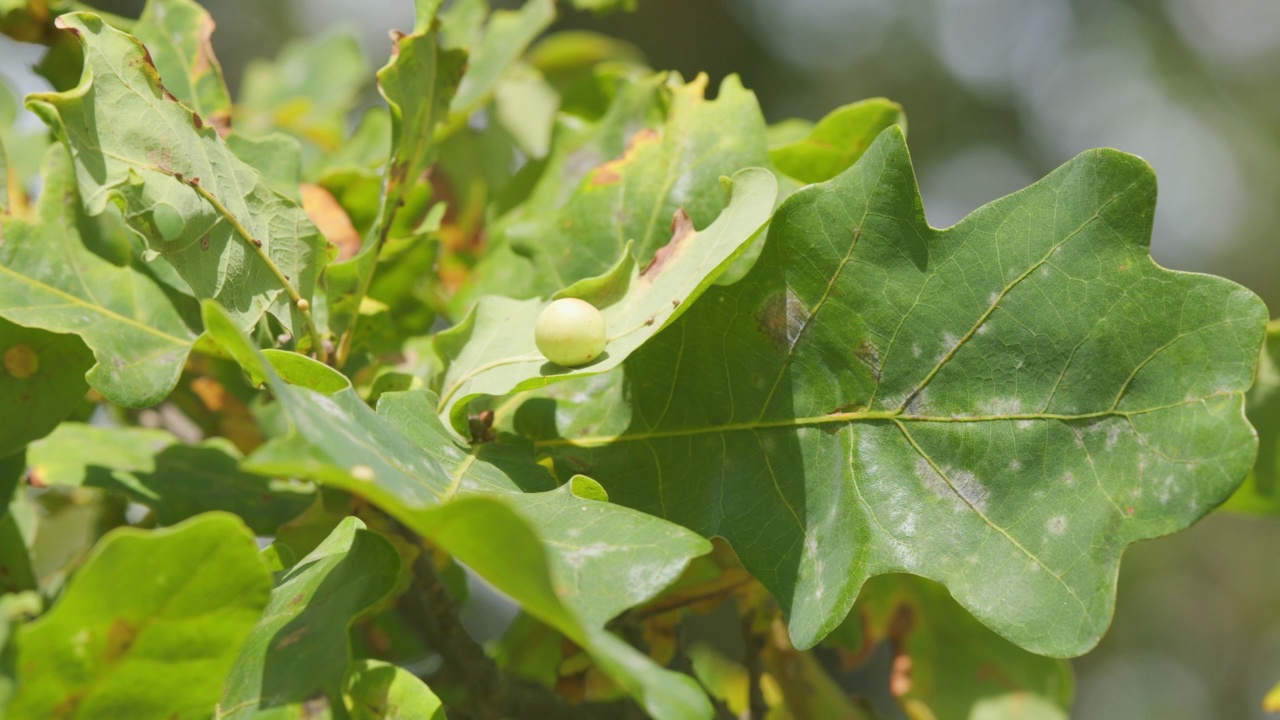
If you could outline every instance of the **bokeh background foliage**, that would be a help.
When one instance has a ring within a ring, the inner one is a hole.
[[[208,631],[159,614],[150,645],[126,616],[102,606],[93,650],[128,673],[158,658],[182,669],[178,638],[245,637],[235,671],[268,680],[286,707],[303,708],[318,693],[347,698],[357,716],[384,717],[393,695],[425,715],[440,703],[409,674],[369,660],[343,677],[315,673],[298,686],[269,673],[282,659],[254,643],[295,635],[246,620],[266,610],[282,624],[301,622],[280,609],[352,574],[421,564],[417,549],[385,541],[403,522],[478,569],[496,560],[437,529],[435,522],[497,524],[517,539],[526,531],[483,503],[429,521],[382,517],[344,495],[262,476],[310,477],[336,487],[364,488],[363,467],[386,477],[375,461],[331,457],[323,448],[279,441],[244,472],[236,468],[244,453],[282,432],[312,402],[341,403],[352,425],[378,428],[379,438],[449,437],[429,407],[394,403],[373,414],[364,403],[434,376],[451,343],[401,345],[400,338],[442,328],[488,291],[525,299],[555,291],[560,279],[609,271],[615,256],[546,263],[527,249],[553,231],[571,248],[579,235],[560,221],[612,201],[585,195],[560,216],[548,214],[590,167],[570,167],[589,149],[601,162],[623,155],[636,123],[662,126],[667,137],[736,125],[732,137],[762,133],[713,162],[706,180],[750,164],[780,168],[785,197],[801,183],[825,181],[853,161],[880,129],[909,115],[911,152],[930,225],[948,227],[985,202],[1020,189],[1084,149],[1111,145],[1151,162],[1161,180],[1151,253],[1162,266],[1225,275],[1277,305],[1274,201],[1280,193],[1280,15],[1267,0],[1053,1],[1027,5],[1006,0],[647,1],[623,15],[534,1],[483,24],[483,13],[454,8],[440,30],[444,45],[472,50],[467,80],[452,90],[462,59],[428,44],[408,2],[215,0],[205,4],[219,28],[183,3],[94,2],[110,21],[147,42],[167,87],[216,130],[235,127],[225,145],[260,184],[287,199],[262,219],[304,229],[279,265],[318,251],[309,223],[332,242],[336,282],[370,292],[360,307],[329,304],[328,328],[359,330],[333,349],[356,384],[273,354],[261,371],[322,392],[265,404],[220,354],[254,367],[231,330],[183,364],[203,314],[188,288],[201,273],[177,254],[205,233],[182,179],[134,198],[147,214],[78,215],[55,237],[103,287],[128,288],[121,298],[100,298],[119,328],[89,317],[55,335],[0,321],[2,344],[37,347],[48,377],[84,375],[95,351],[142,358],[167,368],[152,388],[93,369],[88,378],[109,401],[151,406],[178,382],[167,402],[137,413],[79,401],[85,386],[57,385],[56,413],[92,423],[66,426],[7,464],[3,482],[15,482],[27,464],[41,471],[0,521],[6,591],[40,589],[66,616],[113,562],[125,565],[140,537],[114,534],[84,559],[100,533],[123,522],[169,526],[208,510],[232,510],[260,536],[276,536],[274,593],[246,566],[242,588],[215,610],[196,608]],[[614,605],[649,601],[612,626],[663,662],[677,656],[729,713],[745,710],[750,671],[764,673],[763,701],[794,717],[1054,717],[1074,697],[1073,716],[1096,718],[1261,717],[1265,692],[1280,678],[1280,562],[1275,555],[1277,386],[1273,331],[1247,403],[1261,442],[1258,467],[1228,507],[1188,531],[1126,554],[1114,626],[1097,649],[1070,664],[1034,657],[990,632],[931,581],[891,575],[866,584],[856,610],[812,655],[795,651],[725,546],[696,561],[662,598],[660,583]],[[11,89],[0,93],[0,129],[10,181],[0,207],[57,216],[57,200],[106,209],[56,154],[48,156],[41,188],[32,182],[49,140],[37,121],[19,110],[21,93],[70,89],[80,76],[80,46],[47,21],[77,3],[0,1],[6,32],[0,66]],[[628,652],[562,612],[549,595],[538,613],[518,615],[477,576],[447,562],[438,571],[457,598],[471,635],[488,640],[503,669],[578,699],[617,702]],[[415,646],[387,604],[402,588],[361,582],[367,594],[306,603],[331,636],[288,642],[298,652],[355,641],[342,655],[389,657],[424,677],[439,673],[440,657]],[[380,112],[372,71],[388,54],[387,27],[418,31],[396,43],[415,73],[439,73],[439,97],[397,95],[394,73],[379,75],[392,116]],[[213,514],[153,536],[176,554],[216,536],[222,548],[242,546],[250,534]],[[291,332],[307,350],[305,321],[286,298],[250,291],[262,304],[231,303],[241,319],[270,312],[278,319],[253,340]],[[591,70],[602,62],[620,77],[647,66],[681,71],[689,86],[638,80],[620,102]],[[521,509],[529,517],[553,517],[605,492],[586,479]],[[662,243],[675,205],[658,198],[653,223],[627,228],[642,260]],[[496,428],[549,439],[559,430],[534,401]],[[509,482],[511,459],[480,454],[459,488]],[[57,416],[0,427],[3,453],[47,434]],[[0,598],[0,641],[39,605],[31,593]],[[197,472],[234,481],[224,497],[185,496],[181,479]],[[581,391],[620,398],[625,389],[603,377],[544,397],[570,408]],[[220,689],[211,687],[154,708],[197,718]],[[596,434],[620,431],[626,420],[586,406],[576,422]],[[725,198],[706,193],[685,208],[700,229],[719,216]],[[379,174],[392,136],[404,171],[380,200]],[[661,680],[636,676],[629,691],[651,709],[682,698],[646,696]],[[206,673],[225,674],[235,653],[209,647]],[[824,155],[825,140],[866,136],[852,153]],[[435,142],[412,148],[412,122],[436,123]],[[658,558],[667,579],[701,547]],[[556,107],[599,124],[586,129],[555,122]],[[832,110],[869,96],[897,101],[845,110],[813,125]],[[103,422],[156,427],[94,437]],[[125,224],[170,244],[138,248]],[[421,505],[390,486],[383,508]],[[18,710],[34,717],[54,711],[28,696]],[[664,604],[698,609],[678,627]],[[271,282],[246,251],[244,274]],[[57,611],[27,633],[57,632]],[[172,266],[137,262],[144,250],[165,256]],[[524,586],[501,589],[524,601],[542,591]],[[550,490],[536,474],[516,491]],[[399,351],[396,369],[378,368],[380,356]],[[176,228],[159,205],[175,207],[182,219]],[[437,268],[439,281],[422,281],[422,268]],[[233,717],[249,707],[227,695]],[[296,205],[309,220],[282,220]],[[165,552],[143,553],[159,569]],[[417,177],[435,161],[433,183]],[[213,194],[221,176],[203,174]]]

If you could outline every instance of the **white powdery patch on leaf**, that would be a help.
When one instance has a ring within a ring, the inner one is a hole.
[[[944,467],[941,475],[927,460],[919,459],[916,463],[916,472],[924,486],[939,497],[951,501],[957,512],[970,508],[982,513],[986,512],[990,497],[990,490],[979,481],[972,472]]]

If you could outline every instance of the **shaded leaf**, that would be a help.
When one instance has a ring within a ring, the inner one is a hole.
[[[240,454],[229,442],[216,437],[196,445],[182,445],[168,432],[133,427],[113,428],[64,422],[50,436],[31,445],[27,458],[34,474],[44,485],[91,486],[123,492],[133,501],[151,507],[160,525],[171,525],[205,512],[219,510],[234,513],[259,535],[273,535],[279,526],[302,513],[311,504],[315,491],[303,484],[268,479],[239,470]]]
[[[901,106],[882,97],[853,103],[833,110],[814,125],[803,138],[770,148],[770,158],[781,172],[804,183],[814,183],[827,181],[844,171],[858,159],[885,128],[896,123],[905,129],[906,121]]]
[[[183,103],[215,126],[224,136],[230,128],[231,99],[224,80],[221,67],[214,54],[211,42],[214,23],[208,12],[192,0],[148,0],[138,21],[128,30],[146,46],[165,87]]]
[[[584,618],[600,621],[656,594],[679,574],[692,556],[707,552],[707,542],[671,524],[615,505],[576,497],[566,488],[546,493],[525,494],[522,490],[554,487],[544,468],[533,463],[524,446],[487,442],[465,450],[456,444],[435,414],[435,397],[426,392],[385,393],[375,414],[349,387],[323,392],[284,382],[297,378],[328,387],[298,366],[310,363],[318,374],[324,367],[302,356],[275,369],[240,335],[214,304],[205,304],[207,330],[256,378],[266,381],[280,403],[289,424],[289,433],[264,445],[245,461],[246,470],[313,479],[363,496],[445,550],[521,604],[531,614],[560,631],[591,653],[600,667],[658,718],[709,717],[710,709],[694,682],[654,665],[643,654]],[[616,583],[617,574],[626,572],[628,583]],[[334,382],[347,382],[329,369]],[[630,567],[644,568],[644,573],[628,573]]]
[[[923,578],[907,575],[885,575],[870,580],[862,589],[853,611],[827,642],[847,649],[853,661],[867,656],[879,642],[890,642],[894,656],[892,690],[907,711],[923,706],[936,717],[973,717],[980,707],[992,707],[1005,702],[1005,696],[1016,692],[1034,696],[1064,716],[1072,696],[1073,679],[1069,665],[1064,661],[1031,654],[985,628],[950,597],[945,588]]]
[[[0,424],[0,456],[8,455],[24,445],[49,433],[83,401],[88,388],[83,376],[93,364],[92,354],[78,336],[56,334],[37,329],[21,327],[0,318],[0,357],[3,361],[3,370],[0,374],[0,416],[23,420]]]
[[[1280,514],[1280,321],[1272,320],[1268,325],[1267,335],[1260,358],[1253,386],[1246,397],[1246,414],[1257,433],[1259,442],[1257,459],[1247,480],[1225,505],[1226,509],[1243,512],[1265,514]]]
[[[86,249],[80,232],[93,228],[79,212],[80,205],[66,151],[59,147],[48,152],[43,173],[44,187],[38,206],[38,225],[9,216],[0,217],[0,315],[18,324],[60,333],[80,334],[98,361],[87,374],[88,383],[114,403],[141,408],[161,401],[174,387],[195,338],[161,288],[153,280],[129,266],[118,267]],[[48,253],[56,253],[61,262],[47,262]]]
[[[322,692],[332,706],[342,707],[341,693],[351,653],[348,631],[354,619],[383,599],[394,588],[401,560],[390,543],[376,533],[368,531],[359,519],[348,516],[321,545],[278,578],[262,620],[257,625],[227,678],[217,717],[230,720],[253,717],[258,711],[306,704]]]
[[[535,347],[533,328],[546,303],[540,300],[515,300],[499,297],[484,298],[461,324],[437,337],[436,348],[447,364],[439,412],[449,418],[455,430],[466,431],[466,402],[480,394],[496,395],[543,386],[560,379],[604,372],[617,366],[656,333],[671,324],[717,277],[768,221],[776,193],[776,182],[771,174],[759,168],[740,171],[733,179],[731,200],[716,222],[697,232],[686,214],[678,213],[673,223],[671,239],[643,269],[637,266],[627,245],[618,264],[603,277],[582,281],[559,292],[556,297],[579,297],[598,306],[604,316],[609,339],[603,355],[581,368],[568,369],[547,361]]]
[[[63,717],[206,718],[219,693],[222,680],[267,603],[271,577],[259,557],[252,534],[232,515],[209,514],[165,530],[118,529],[102,538],[51,610],[19,631],[19,692],[9,713],[15,720]]]
[[[356,662],[348,679],[345,692],[353,707],[352,720],[445,720],[446,716],[442,704],[428,686],[407,670],[379,660],[364,659]]]
[[[1255,440],[1240,411],[1262,337],[1265,309],[1252,293],[1226,280],[1159,269],[1147,255],[1155,186],[1150,167],[1136,158],[1106,149],[1081,155],[1028,189],[984,207],[950,230],[927,227],[901,131],[890,127],[854,167],[829,182],[796,192],[775,213],[763,254],[748,277],[733,286],[713,288],[671,328],[647,343],[627,366],[632,425],[620,436],[539,441],[541,448],[574,456],[574,467],[601,482],[612,500],[730,540],[747,568],[767,586],[786,611],[796,646],[811,647],[842,620],[862,582],[876,574],[903,571],[938,580],[983,623],[1030,651],[1056,655],[1079,654],[1095,644],[1112,616],[1118,558],[1129,543],[1178,531],[1205,515],[1236,487],[1252,460]]]
[[[327,262],[329,249],[301,208],[271,189],[261,174],[235,156],[210,125],[167,93],[139,41],[108,26],[95,14],[71,13],[59,17],[60,25],[74,32],[84,45],[85,65],[80,84],[67,92],[28,95],[27,103],[72,150],[77,177],[88,213],[101,214],[109,202],[119,205],[130,227],[146,240],[150,248],[172,264],[200,298],[218,298],[229,310],[241,328],[250,329],[269,311],[292,334],[308,327],[307,316],[291,301],[284,279],[305,299],[311,299],[322,266]]]

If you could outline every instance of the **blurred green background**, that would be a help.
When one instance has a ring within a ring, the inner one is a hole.
[[[909,139],[930,222],[947,227],[983,203],[1023,187],[1082,150],[1107,145],[1140,155],[1155,167],[1161,184],[1152,255],[1166,267],[1224,275],[1253,289],[1273,308],[1280,308],[1276,227],[1280,217],[1280,0],[639,0],[639,12],[603,17],[565,12],[556,27],[598,30],[634,43],[656,68],[710,74],[713,88],[724,75],[737,72],[756,93],[770,122],[795,116],[816,119],[841,103],[881,95],[903,103],[910,119]],[[1134,547],[1122,564],[1117,612],[1112,630],[1093,653],[1074,661],[1079,682],[1073,717],[1100,720],[1262,718],[1261,698],[1280,678],[1280,520],[1216,514],[1185,533]],[[272,57],[292,36],[345,31],[358,37],[372,72],[389,55],[388,29],[412,27],[412,1],[401,0],[203,0],[220,26],[213,43],[234,91],[252,59]],[[0,76],[23,93],[45,88],[29,68],[42,49],[0,38]],[[105,0],[91,3],[124,15],[137,15],[142,0]]]

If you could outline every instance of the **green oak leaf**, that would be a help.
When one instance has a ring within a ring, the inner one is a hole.
[[[291,40],[273,61],[254,61],[247,66],[235,110],[235,126],[254,134],[280,130],[295,136],[307,147],[306,158],[309,162],[321,161],[318,153],[339,149],[346,136],[346,117],[359,101],[361,92],[366,87],[370,69],[355,38],[345,34],[332,34],[322,37]]]
[[[93,365],[93,356],[78,336],[52,333],[39,329],[23,327],[0,319],[0,417],[22,418],[21,422],[0,423],[0,458],[13,453],[29,442],[49,433],[83,401],[88,388],[83,376]]]
[[[58,18],[59,26],[72,31],[84,46],[85,64],[79,85],[65,92],[28,95],[27,103],[71,150],[85,206],[91,215],[101,214],[109,202],[119,206],[131,228],[147,241],[150,249],[172,264],[199,297],[219,299],[243,329],[253,328],[267,311],[295,336],[309,323],[285,290],[285,278],[309,303],[331,250],[300,207],[272,189],[259,172],[238,159],[210,125],[166,91],[142,44],[89,13],[69,13]]]
[[[56,146],[47,152],[43,174],[44,188],[37,207],[38,224],[3,214],[0,220],[0,316],[24,326],[80,335],[97,360],[86,376],[89,385],[111,401],[128,407],[144,407],[160,403],[176,384],[195,337],[160,286],[148,276],[130,266],[116,266],[86,248],[87,233],[95,232],[93,222],[82,215],[69,157],[64,149]],[[46,253],[55,251],[61,262],[48,263]]]
[[[521,298],[550,295],[577,281],[602,274],[612,267],[631,241],[637,258],[649,258],[669,240],[668,220],[682,209],[697,227],[706,227],[723,211],[727,201],[718,179],[748,167],[768,167],[764,121],[754,94],[744,89],[735,75],[724,79],[713,102],[704,97],[708,78],[701,76],[684,85],[671,78],[661,87],[657,80],[622,81],[615,101],[601,121],[584,130],[580,119],[563,118],[554,138],[548,165],[523,205],[499,220],[492,232],[499,251],[478,266],[475,295],[489,293]]]
[[[359,518],[346,517],[316,549],[279,576],[265,611],[227,677],[217,716],[229,720],[254,717],[260,711],[304,705],[321,694],[329,700],[329,707],[343,707],[341,693],[351,655],[349,628],[355,619],[385,598],[394,588],[400,567],[400,558],[392,544],[378,534],[367,530]]]
[[[441,702],[425,683],[408,671],[393,664],[371,659],[364,659],[354,663],[344,693],[351,703],[353,720],[446,720],[446,716]]]
[[[314,498],[314,489],[303,484],[274,480],[239,470],[240,452],[223,438],[211,438],[195,445],[183,445],[169,432],[133,427],[105,427],[65,422],[50,435],[32,444],[27,454],[32,473],[45,485],[98,487],[122,492],[135,502],[151,507],[159,524],[168,526],[208,511],[219,510],[234,513],[256,533],[270,536],[282,525],[306,510]]]
[[[952,228],[938,231],[926,225],[902,131],[892,126],[848,172],[795,193],[775,213],[763,253],[749,275],[734,286],[712,288],[673,326],[644,345],[627,366],[632,424],[618,437],[574,437],[538,441],[602,484],[613,501],[681,523],[705,536],[723,535],[785,609],[796,646],[809,648],[840,623],[866,579],[886,572],[910,572],[942,582],[965,608],[998,633],[1031,651],[1062,657],[1094,646],[1112,616],[1119,555],[1132,542],[1184,529],[1226,499],[1252,463],[1256,443],[1241,410],[1264,331],[1265,309],[1256,295],[1223,279],[1160,269],[1147,254],[1156,185],[1149,166],[1132,156],[1104,149],[1083,154],[1027,189],[986,206]]]
[[[266,605],[271,587],[270,573],[259,558],[253,535],[232,515],[212,512],[168,529],[152,531],[124,528],[110,532],[95,547],[50,611],[18,632],[19,691],[9,711],[14,720],[57,718],[207,718],[227,673]]]
[[[604,276],[581,281],[557,293],[556,297],[579,297],[597,306],[604,316],[609,340],[603,355],[583,367],[570,369],[551,363],[535,348],[533,328],[546,303],[540,300],[516,300],[497,296],[482,299],[462,323],[437,337],[436,348],[447,364],[438,411],[449,419],[458,433],[466,432],[466,402],[480,394],[496,395],[543,386],[561,379],[604,372],[616,367],[652,336],[675,321],[757,235],[768,222],[776,194],[776,180],[766,169],[750,168],[733,175],[731,200],[716,221],[701,231],[695,231],[688,215],[678,212],[673,223],[671,239],[642,270],[636,263],[629,244],[623,248],[620,262]]]
[[[215,25],[209,13],[193,0],[148,0],[141,15],[129,31],[146,46],[165,87],[184,104],[224,133],[230,128],[232,103],[220,65],[212,49],[211,38]]]
[[[332,325],[336,331],[343,332],[355,321],[361,300],[368,294],[380,250],[391,236],[398,213],[405,205],[406,193],[425,182],[425,173],[434,161],[436,153],[434,137],[436,127],[444,118],[467,61],[467,53],[457,50],[444,50],[439,47],[438,34],[422,16],[428,9],[419,11],[419,30],[412,34],[395,36],[392,60],[377,73],[379,90],[389,105],[391,125],[391,155],[386,174],[376,232],[367,233],[358,255],[331,267],[328,275]],[[349,333],[343,340],[351,343]]]
[[[679,575],[691,558],[709,551],[706,540],[667,522],[610,503],[576,497],[569,486],[556,490],[545,469],[533,463],[525,443],[490,442],[460,448],[435,413],[436,397],[425,391],[383,394],[377,413],[364,404],[341,375],[305,357],[273,352],[270,362],[241,335],[215,304],[205,303],[205,322],[209,332],[256,380],[267,383],[281,406],[289,431],[250,454],[243,466],[251,472],[305,478],[359,494],[453,555],[536,616],[582,646],[607,673],[657,718],[709,718],[708,702],[691,680],[662,668],[601,627],[604,620],[654,596]],[[618,573],[625,573],[629,581],[617,584]]]
[[[853,103],[833,110],[809,129],[803,137],[770,148],[770,157],[776,167],[785,174],[804,183],[815,183],[827,181],[844,171],[862,155],[882,130],[894,124],[906,127],[906,119],[901,106],[884,98],[874,98]]]
[[[498,81],[506,70],[551,23],[555,17],[555,0],[529,0],[518,10],[500,10],[492,12],[479,36],[464,44],[470,57],[467,70],[449,106],[450,114],[462,122],[489,99]]]
[[[1280,320],[1273,320],[1268,324],[1266,337],[1253,385],[1246,397],[1246,414],[1257,433],[1259,442],[1257,459],[1248,479],[1223,507],[1230,510],[1258,514],[1280,514]]]
[[[849,650],[857,657],[864,657],[880,642],[889,641],[896,657],[908,657],[910,670],[902,675],[908,685],[894,695],[907,709],[923,704],[936,717],[971,717],[975,707],[1014,692],[1027,693],[1048,702],[1064,715],[1072,697],[1073,679],[1068,662],[1031,654],[993,633],[960,607],[940,585],[916,576],[895,574],[875,577],[863,587],[851,614],[825,643]]]

